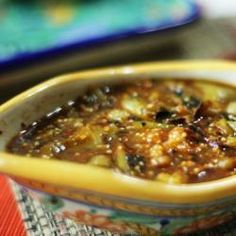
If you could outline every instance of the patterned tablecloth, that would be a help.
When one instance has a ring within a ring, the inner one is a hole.
[[[107,231],[81,224],[77,224],[71,220],[59,217],[39,203],[31,199],[24,190],[5,177],[0,175],[0,236],[74,236],[122,236],[119,234],[115,234]],[[210,230],[193,234],[195,236],[232,236],[236,235],[236,219],[222,226],[219,226]],[[128,236],[134,236],[133,234]]]
[[[81,224],[77,224],[71,220],[59,217],[52,212],[47,209],[37,201],[32,200],[24,190],[7,178],[0,175],[0,236],[27,236],[25,235],[34,236],[88,236],[119,236],[119,234],[113,234],[107,231]]]

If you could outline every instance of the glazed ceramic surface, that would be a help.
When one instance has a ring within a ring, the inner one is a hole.
[[[132,36],[144,35],[156,32],[159,32],[182,26],[194,21],[200,17],[200,9],[193,0],[147,0],[143,1],[129,0],[124,3],[117,1],[116,2],[107,0],[89,2],[91,1],[72,1],[70,0],[60,4],[56,2],[43,1],[35,1],[30,4],[26,5],[21,2],[9,1],[1,1],[1,9],[4,14],[4,20],[2,20],[0,26],[2,34],[0,40],[0,67],[2,70],[7,68],[11,71],[12,65],[21,65],[44,58],[50,58],[68,52],[99,45],[99,43],[117,41],[121,39],[126,39]],[[11,36],[14,32],[14,37]]]
[[[27,125],[59,106],[75,98],[85,90],[91,84],[103,84],[118,83],[122,85],[122,81],[146,78],[160,79],[165,78],[198,78],[224,82],[231,84],[236,84],[236,64],[217,61],[196,61],[194,62],[177,62],[157,63],[104,69],[64,75],[41,84],[16,97],[0,107],[0,171],[12,177],[15,181],[24,186],[33,197],[45,204],[57,213],[81,223],[98,226],[115,232],[130,233],[135,232],[141,235],[170,235],[186,233],[201,229],[208,228],[232,219],[236,211],[236,176],[229,177],[219,180],[198,184],[170,185],[153,181],[137,179],[105,169],[62,161],[37,159],[17,156],[5,152],[6,142],[20,130],[22,123]]]

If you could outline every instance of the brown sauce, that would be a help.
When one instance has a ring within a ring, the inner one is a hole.
[[[235,174],[236,170],[236,88],[221,84],[197,80],[150,80],[146,79],[115,86],[106,86],[92,88],[74,102],[70,102],[65,106],[57,109],[29,126],[22,129],[9,143],[7,147],[9,152],[40,158],[65,160],[108,168],[133,176],[176,184],[202,182],[221,178]]]

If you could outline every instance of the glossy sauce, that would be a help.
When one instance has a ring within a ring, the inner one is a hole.
[[[145,79],[120,85],[90,88],[85,94],[79,97],[76,101],[70,102],[64,107],[60,107],[51,113],[27,127],[22,128],[21,132],[10,141],[7,148],[9,152],[40,158],[65,160],[108,168],[133,176],[176,184],[202,182],[221,178],[235,174],[236,170],[236,92],[235,88],[212,82],[191,80],[149,80]]]

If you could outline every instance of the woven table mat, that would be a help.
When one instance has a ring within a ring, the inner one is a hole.
[[[111,232],[82,224],[77,224],[71,220],[59,217],[47,209],[38,202],[33,200],[22,188],[7,179],[6,177],[0,176],[0,236],[27,236],[25,235],[34,236],[83,236],[121,236],[121,234]],[[191,236],[232,236],[236,235],[236,218],[235,220],[209,230],[192,234]],[[131,234],[128,236],[136,236]]]

